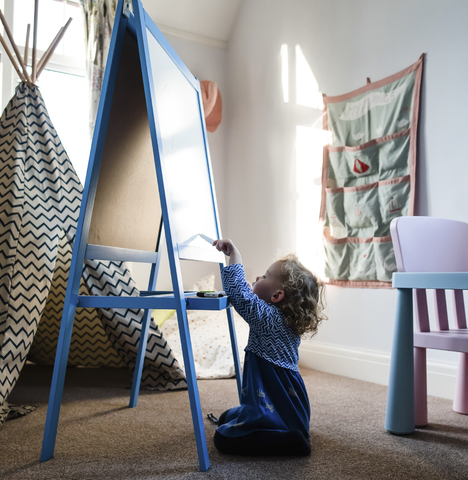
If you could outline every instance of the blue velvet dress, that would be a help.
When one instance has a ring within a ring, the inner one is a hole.
[[[305,439],[309,439],[310,408],[307,392],[303,380],[299,373],[275,365],[247,350],[245,357],[241,405],[230,409],[225,419],[225,423],[218,428],[216,432],[229,437],[240,437],[258,431],[271,431],[282,432],[299,431]]]

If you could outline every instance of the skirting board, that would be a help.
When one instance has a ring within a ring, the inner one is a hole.
[[[390,355],[378,352],[357,350],[335,345],[321,343],[313,341],[302,341],[299,351],[300,356],[299,365],[303,367],[374,383],[388,386],[390,363]],[[429,361],[427,365],[427,374],[428,394],[434,396],[453,400],[455,385],[456,365],[447,363],[438,363]]]

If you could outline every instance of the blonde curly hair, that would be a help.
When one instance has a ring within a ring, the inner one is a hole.
[[[285,315],[285,323],[299,336],[309,333],[313,336],[317,331],[318,327],[322,321],[327,318],[323,311],[325,307],[324,296],[324,292],[325,284],[321,281],[311,272],[300,263],[296,255],[289,255],[280,259],[281,267],[281,284],[286,296],[279,306]]]

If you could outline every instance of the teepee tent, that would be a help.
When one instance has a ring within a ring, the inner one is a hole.
[[[0,119],[0,425],[9,414],[27,412],[34,408],[11,406],[7,401],[27,358],[43,364],[53,363],[64,294],[81,201],[82,186],[51,122],[39,89],[35,83],[65,31],[68,24],[60,31],[40,61],[36,63],[37,0],[33,40],[33,64],[30,76],[21,57],[1,11],[0,17],[20,64],[17,64],[2,35],[0,39],[21,80]],[[126,366],[134,370],[144,310],[91,310],[78,309],[75,333],[76,342],[71,347],[70,365],[101,365]],[[141,386],[161,390],[173,389],[186,387],[184,374],[154,321],[151,322]],[[86,294],[137,295],[138,291],[124,262],[87,261],[82,275],[81,290]],[[39,325],[45,325],[41,332],[41,341],[32,344]]]

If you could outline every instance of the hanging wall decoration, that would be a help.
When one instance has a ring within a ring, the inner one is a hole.
[[[324,96],[324,130],[331,131],[331,143],[324,148],[324,158],[322,176],[322,199],[320,217],[323,224],[323,231],[325,258],[325,274],[330,284],[349,287],[382,288],[391,287],[392,273],[397,271],[390,234],[390,222],[394,217],[414,214],[415,179],[417,151],[417,135],[420,99],[420,89],[424,54],[418,61],[403,71],[344,95],[332,97]]]

